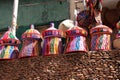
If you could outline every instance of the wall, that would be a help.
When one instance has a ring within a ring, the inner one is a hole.
[[[42,24],[48,23],[52,21],[59,21],[64,19],[69,18],[69,4],[67,0],[62,0],[60,3],[60,0],[19,0],[19,4],[18,19],[18,24],[19,28],[21,26],[27,26],[31,24],[41,25]],[[0,29],[6,28],[11,25],[12,16],[13,0],[0,0]]]

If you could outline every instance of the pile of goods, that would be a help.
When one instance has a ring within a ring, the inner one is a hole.
[[[104,26],[101,19],[102,5],[102,0],[85,0],[85,7],[87,7],[90,9],[88,10],[84,9],[86,10],[79,12],[75,21],[74,21],[67,19],[60,23],[59,28],[60,29],[56,29],[54,26],[54,22],[50,24],[50,28],[47,29],[42,32],[42,36],[38,30],[34,29],[34,25],[29,26],[31,27],[31,28],[25,31],[22,35],[22,48],[19,54],[18,45],[20,42],[15,35],[14,36],[12,32],[10,29],[1,37],[0,42],[0,59],[12,59],[17,58],[27,57],[39,56],[41,52],[41,54],[47,56],[47,55],[51,55],[63,53],[86,52],[85,53],[89,51],[89,50],[94,51],[107,51],[111,50],[111,33],[113,32],[112,29],[105,25]],[[116,36],[116,38],[113,43],[114,48],[119,49],[120,49],[120,26],[120,20],[116,25],[118,32]],[[87,36],[90,36],[91,34],[91,46],[90,50],[86,41],[87,40]],[[88,31],[89,29],[89,33]],[[63,43],[64,41],[64,45]],[[90,35],[89,34],[90,32]]]

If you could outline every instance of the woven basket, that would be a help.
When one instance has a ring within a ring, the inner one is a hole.
[[[112,32],[112,30],[108,27],[104,25],[99,25],[95,27],[90,30],[91,38],[91,50],[94,51],[100,50],[105,51],[112,49],[111,48],[110,35]]]

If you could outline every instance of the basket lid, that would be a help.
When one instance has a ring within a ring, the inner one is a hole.
[[[87,36],[87,34],[88,34],[86,30],[76,25],[79,25],[78,24],[76,20],[75,25],[73,28],[72,28],[66,31],[66,35],[71,36],[80,35]]]
[[[16,45],[20,44],[20,42],[18,38],[14,35],[13,34],[11,31],[11,28],[8,28],[10,29],[6,32],[4,34],[1,38],[0,40],[0,44],[3,45]]]
[[[112,33],[112,29],[108,27],[105,25],[99,24],[101,25],[96,25],[98,26],[94,27],[90,30],[90,34],[99,33],[99,32],[104,33],[110,33],[108,34]]]
[[[54,27],[54,23],[51,23],[50,26],[51,27],[42,32],[42,36],[45,38],[46,37],[62,37],[63,35],[63,31],[61,30],[59,30]]]
[[[22,39],[29,39],[27,38],[32,39],[41,39],[41,35],[39,31],[35,29],[34,30],[34,26],[33,23],[30,27],[30,29],[26,30],[22,35]]]

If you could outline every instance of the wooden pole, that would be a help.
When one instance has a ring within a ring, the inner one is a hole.
[[[70,0],[70,18],[71,20],[75,20],[75,14],[74,16],[75,6],[75,0]]]
[[[16,29],[17,23],[17,19],[18,7],[19,0],[14,0],[13,10],[12,23],[11,27],[12,25],[11,30],[14,35],[16,35]]]

